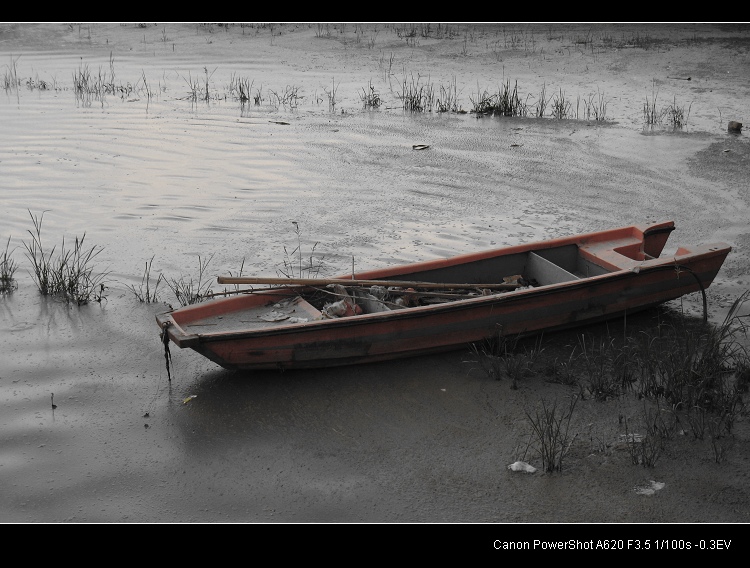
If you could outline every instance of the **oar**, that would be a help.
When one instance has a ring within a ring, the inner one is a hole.
[[[520,285],[516,283],[440,283],[417,281],[395,280],[369,280],[351,279],[299,278],[244,277],[231,277],[219,276],[217,280],[219,284],[234,284],[238,285],[245,284],[289,285],[322,286],[330,284],[340,284],[346,286],[369,286],[376,285],[389,287],[390,286],[406,287],[426,289],[456,289],[479,288],[507,290],[517,289]]]

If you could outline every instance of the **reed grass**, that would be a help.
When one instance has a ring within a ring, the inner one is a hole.
[[[681,128],[687,125],[692,103],[688,107],[686,112],[684,105],[680,107],[677,103],[675,96],[673,102],[664,109],[663,116],[666,121],[674,128]]]
[[[108,272],[95,272],[93,264],[94,260],[103,249],[97,246],[88,248],[84,245],[86,233],[80,238],[76,236],[72,249],[66,249],[64,237],[59,251],[55,257],[55,247],[46,251],[42,242],[41,234],[44,212],[38,217],[29,212],[35,229],[28,231],[31,236],[31,243],[24,243],[27,258],[31,261],[33,269],[32,277],[41,295],[51,295],[63,298],[68,303],[75,303],[79,306],[93,301],[100,302],[104,299],[105,281]]]
[[[497,381],[501,380],[504,374],[504,366],[502,358],[494,353],[492,348],[486,345],[481,345],[473,342],[469,347],[471,357],[470,362],[478,366],[485,376],[489,378]]]
[[[680,128],[687,126],[692,103],[686,109],[684,105],[680,106],[677,102],[676,97],[673,97],[672,103],[659,109],[657,107],[658,92],[654,86],[652,89],[652,94],[651,98],[647,97],[644,103],[643,110],[644,124],[651,126],[666,123],[674,128]]]
[[[144,92],[148,100],[150,100],[151,99],[153,95],[153,91],[149,87],[145,73],[145,71],[142,71],[141,77],[141,81],[143,85],[141,91]]]
[[[606,400],[617,397],[621,392],[612,379],[610,364],[613,359],[612,354],[614,347],[614,338],[601,337],[597,338],[590,337],[590,342],[585,335],[580,335],[579,340],[581,351],[582,371],[590,394],[600,400]]]
[[[562,471],[564,462],[577,435],[571,431],[571,424],[578,398],[577,396],[572,396],[566,406],[558,407],[558,401],[554,399],[551,403],[542,398],[537,408],[533,410],[526,410],[525,412],[531,431],[529,447],[536,452],[542,463],[542,468],[545,472],[549,473]]]
[[[666,444],[678,431],[687,432],[696,440],[710,439],[713,456],[718,463],[726,459],[735,422],[748,411],[744,397],[750,384],[750,357],[746,343],[749,315],[741,315],[743,306],[750,298],[750,290],[735,299],[722,324],[714,325],[679,314],[664,313],[670,316],[655,326],[630,334],[625,326],[623,334],[581,334],[574,345],[555,348],[552,353],[567,352],[566,356],[548,357],[540,339],[531,350],[519,338],[507,339],[498,338],[470,346],[471,363],[490,379],[497,380],[507,377],[517,384],[519,378],[533,374],[546,375],[548,380],[579,388],[577,398],[604,401],[631,395],[643,401],[643,410],[639,420],[620,418],[626,432],[622,436],[634,464],[653,468]],[[560,424],[561,415],[545,404],[536,414],[526,413],[536,435],[536,445],[546,465],[554,461],[549,449],[557,446],[555,424]],[[635,436],[636,421],[643,433]]]
[[[362,87],[362,93],[360,96],[361,101],[363,102],[364,108],[369,109],[376,109],[380,107],[382,103],[382,99],[373,86],[370,80],[367,87]]]
[[[243,258],[238,271],[235,275],[230,269],[227,274],[231,277],[242,277],[243,275],[245,260],[244,256]],[[239,285],[235,284],[234,287],[234,293],[238,293],[242,290]],[[224,294],[230,293],[225,287]]]
[[[648,34],[644,34],[640,32],[633,32],[627,37],[623,32],[619,47],[631,47],[640,48],[645,50],[656,47],[664,43],[665,40],[653,37]]]
[[[283,91],[279,92],[269,89],[268,88],[270,102],[278,108],[282,106],[286,108],[294,109],[298,107],[299,102],[302,98],[299,94],[299,87],[287,85]]]
[[[517,80],[513,86],[507,79],[496,93],[478,92],[475,99],[470,97],[474,113],[524,117],[530,114],[537,117],[545,116],[551,104],[551,116],[555,118],[576,118],[606,120],[606,102],[602,93],[589,95],[584,101],[583,113],[579,112],[580,96],[574,115],[572,103],[561,90],[550,98],[545,84],[533,105],[529,105],[530,95],[523,99],[519,94]],[[94,72],[83,61],[73,74],[73,91],[79,105],[88,106],[98,100],[104,105],[106,95],[116,95],[123,99],[134,94],[143,94],[149,101],[157,92],[150,84],[143,70],[135,84],[119,82],[117,77],[114,57],[110,53],[109,66]],[[404,78],[396,95],[401,101],[403,109],[416,112],[461,112],[457,83],[455,78],[446,86],[435,87],[427,77],[412,73]],[[194,78],[190,72],[187,77],[181,77],[188,87],[188,93],[183,99],[195,102],[217,100],[231,96],[244,105],[251,101],[256,105],[262,104],[264,97],[260,88],[255,89],[253,79],[232,74],[225,94],[212,90],[211,81],[215,72],[204,66],[202,74]],[[454,37],[460,33],[446,24],[394,26],[394,31],[401,37]],[[298,86],[288,86],[283,90],[269,90],[268,101],[277,107],[297,108],[304,98]],[[503,30],[504,38],[487,43],[488,49],[517,48],[535,44],[532,33]],[[359,95],[366,109],[378,108],[384,104],[383,98],[370,83]],[[12,58],[4,73],[3,84],[6,89],[18,84],[17,58]],[[65,89],[56,83],[30,77],[26,82],[29,89],[48,90]],[[331,111],[335,111],[339,103],[338,86],[334,79],[330,87],[323,87]],[[690,109],[678,106],[675,101],[671,114],[675,124],[685,123]],[[393,75],[394,53],[388,58],[381,53],[379,65],[387,78]],[[476,42],[478,32],[470,30],[463,32],[465,42]],[[327,25],[319,24],[319,36],[326,35]],[[364,32],[364,28],[356,24],[355,31],[359,38]],[[311,97],[312,104],[320,104],[325,98]],[[166,90],[166,85],[159,85],[158,92]]]
[[[593,119],[597,121],[607,121],[606,111],[607,113],[607,101],[604,94],[597,89],[597,94],[590,93],[584,101],[584,118],[587,120]]]
[[[390,77],[393,73],[393,64],[395,61],[395,56],[392,51],[387,61],[383,52],[382,51],[378,63],[379,69],[383,71],[385,78]]]
[[[540,94],[537,100],[537,103],[535,109],[535,116],[539,118],[543,117],[546,111],[546,108],[549,103],[550,99],[546,95],[546,85],[543,83]]]
[[[302,233],[301,228],[298,222],[292,221],[297,242],[296,247],[290,251],[286,246],[283,247],[284,253],[283,266],[277,269],[277,274],[279,277],[294,278],[314,278],[318,276],[324,265],[324,257],[316,257],[315,251],[319,243],[315,242],[308,253],[303,253],[302,246]]]
[[[20,84],[20,80],[17,68],[17,62],[20,56],[14,58],[11,54],[10,61],[3,73],[2,83],[3,87],[6,91],[17,88]]]
[[[524,341],[522,336],[509,337],[498,335],[483,342],[470,345],[471,360],[469,362],[476,364],[487,376],[497,380],[507,377],[510,381],[510,389],[516,390],[521,380],[525,377],[531,376],[536,362],[541,356],[544,349],[542,345],[543,336],[536,338],[534,344],[530,346]]]
[[[140,283],[136,289],[136,285],[126,285],[134,294],[137,299],[142,303],[154,303],[158,301],[158,289],[164,278],[160,273],[152,289],[151,286],[151,272],[154,255],[146,263],[144,272]]]
[[[452,82],[445,86],[440,85],[440,93],[435,103],[438,113],[451,112],[457,113],[461,112],[458,102],[458,91],[455,77],[453,77]]]
[[[593,34],[590,29],[584,36],[577,35],[573,41],[574,44],[583,45],[585,46],[593,43]]]
[[[129,83],[117,82],[116,77],[114,56],[110,52],[109,65],[109,73],[100,67],[96,74],[92,73],[87,64],[81,63],[78,69],[73,72],[73,90],[77,102],[89,107],[93,100],[100,101],[103,105],[107,96],[117,96],[124,100],[138,90],[150,99],[153,94],[146,81],[145,72],[142,72],[141,77],[135,86]],[[138,85],[142,81],[144,86],[139,89]]]
[[[471,113],[480,114],[489,114],[505,116],[518,116],[525,117],[528,113],[528,98],[522,101],[518,93],[518,85],[516,81],[512,89],[508,78],[505,83],[501,86],[497,93],[491,94],[485,90],[479,94],[476,100],[469,98],[473,106]]]
[[[17,286],[14,276],[18,268],[18,265],[12,257],[13,250],[9,250],[11,237],[8,238],[5,249],[1,258],[0,259],[0,293],[8,293],[15,289]]]
[[[165,278],[164,281],[167,286],[172,292],[177,302],[182,306],[190,305],[202,302],[211,295],[211,289],[212,279],[206,277],[208,266],[213,257],[213,253],[209,258],[202,258],[198,254],[198,271],[196,277],[182,275],[178,278]]]
[[[551,113],[554,118],[559,119],[567,119],[571,112],[572,104],[565,96],[564,92],[560,88],[559,94],[553,95],[551,102]]]
[[[566,347],[568,350],[567,357],[563,360],[557,357],[546,365],[545,374],[550,381],[566,385],[573,386],[578,384],[580,375],[578,362],[580,357],[579,346],[575,345]]]
[[[654,433],[650,433],[645,435],[639,434],[631,429],[632,424],[627,418],[623,418],[624,429],[625,431],[621,438],[624,442],[633,465],[640,465],[647,468],[653,468],[661,455],[664,445],[663,439]],[[650,416],[649,411],[645,411],[646,416]]]
[[[231,75],[229,86],[229,93],[242,103],[246,103],[250,101],[252,97],[252,87],[255,81],[248,78],[242,77],[238,77],[234,74]]]
[[[210,89],[210,81],[217,68],[209,73],[207,66],[204,66],[204,74],[202,78],[199,77],[193,78],[190,71],[187,78],[182,77],[185,82],[187,83],[189,90],[188,94],[186,98],[194,102],[201,101],[209,102],[211,98]]]
[[[336,97],[337,95],[338,86],[335,82],[335,79],[332,79],[332,86],[330,90],[324,87],[324,91],[328,97],[329,105],[329,111],[334,113],[337,102],[338,102]]]
[[[25,82],[27,89],[32,91],[35,90],[43,91],[52,90],[59,90],[55,81],[49,82],[39,78],[37,74],[35,77],[29,77]]]
[[[643,115],[645,124],[650,125],[654,125],[660,123],[663,115],[657,110],[656,103],[658,92],[654,91],[651,98],[646,97],[643,108]]]
[[[647,343],[647,348],[640,360],[646,371],[639,385],[641,395],[658,396],[688,415],[703,410],[716,414],[727,412],[727,426],[731,429],[734,419],[744,407],[740,378],[747,370],[749,358],[748,353],[739,338],[747,335],[746,316],[739,316],[740,309],[750,296],[749,290],[735,300],[722,324],[717,326],[706,325],[692,326],[682,323],[662,327],[660,335]]]
[[[318,23],[317,28],[315,33],[316,37],[321,38],[330,38],[331,34],[330,30],[330,26],[328,23],[322,24],[324,23]]]
[[[435,100],[434,87],[429,81],[429,75],[426,83],[422,83],[422,78],[418,73],[416,78],[412,72],[408,80],[405,74],[401,83],[401,91],[396,95],[402,102],[402,109],[414,112],[424,112],[431,111]]]

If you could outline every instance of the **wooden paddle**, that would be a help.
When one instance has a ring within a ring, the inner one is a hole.
[[[418,281],[394,280],[370,280],[348,279],[304,278],[241,277],[231,277],[219,276],[217,280],[219,284],[234,284],[238,285],[245,284],[290,285],[319,286],[325,286],[329,284],[340,284],[346,286],[369,286],[376,285],[389,287],[393,286],[420,289],[462,289],[479,288],[505,290],[512,290],[518,288],[520,284],[512,283],[438,283]]]

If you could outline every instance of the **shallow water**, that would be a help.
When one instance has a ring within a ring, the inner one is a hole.
[[[58,42],[46,49],[26,45],[31,39],[5,31],[0,37],[0,62],[17,59],[18,76],[45,79],[59,89],[6,89],[0,96],[0,161],[1,239],[10,237],[20,289],[0,299],[0,391],[2,439],[0,481],[12,496],[0,512],[2,521],[195,521],[199,520],[382,521],[610,520],[601,510],[584,508],[573,520],[565,498],[532,518],[516,510],[511,494],[495,495],[498,463],[511,462],[511,441],[487,455],[498,423],[510,427],[519,419],[498,405],[508,388],[467,374],[462,354],[336,371],[285,374],[259,373],[252,380],[226,372],[191,352],[173,352],[176,379],[169,383],[153,315],[165,304],[140,304],[128,287],[140,285],[146,261],[153,257],[152,277],[196,277],[199,259],[210,258],[209,277],[238,272],[244,259],[244,274],[274,276],[298,242],[292,221],[300,224],[302,252],[314,251],[327,276],[374,268],[644,221],[674,219],[678,228],[667,246],[723,240],[735,249],[709,292],[711,321],[720,321],[734,298],[750,286],[746,139],[718,127],[730,112],[736,118],[748,88],[731,83],[722,96],[723,120],[719,121],[707,87],[694,95],[707,103],[694,106],[694,125],[684,132],[644,131],[637,121],[643,89],[624,92],[636,75],[644,86],[651,72],[677,53],[582,56],[508,52],[498,61],[485,39],[484,56],[468,60],[444,53],[446,42],[409,47],[382,30],[380,50],[315,37],[309,28],[277,37],[167,27],[168,41],[158,41],[162,30],[100,25],[91,29],[55,28]],[[465,109],[476,82],[497,83],[504,75],[527,79],[570,77],[566,89],[589,84],[596,69],[607,91],[624,91],[611,102],[614,121],[493,118],[469,114],[405,113],[397,108],[364,111],[357,92],[372,79],[386,92],[381,59],[392,50],[400,63],[445,83],[458,74]],[[33,227],[30,215],[43,216],[42,238],[48,248],[81,236],[101,250],[95,264],[108,274],[105,302],[75,308],[36,293],[23,247]],[[268,90],[299,84],[306,98],[297,108],[243,105],[229,96],[207,102],[186,100],[187,81],[211,73],[212,91],[224,94],[234,72],[253,77]],[[71,75],[83,65],[108,72],[112,52],[118,82],[135,84],[144,76],[155,93],[81,101],[71,92]],[[338,81],[339,105],[330,110],[325,89]],[[688,313],[700,313],[701,299],[695,295],[680,304]],[[536,490],[515,480],[514,491],[533,502]],[[639,520],[645,509],[638,506],[618,520]],[[630,73],[602,73],[626,65]],[[747,66],[747,52],[738,52],[739,64]],[[175,303],[162,286],[161,301]],[[719,91],[714,75],[703,80]],[[43,45],[44,31],[30,35]]]
[[[304,251],[315,247],[331,274],[350,271],[353,256],[357,270],[658,218],[675,218],[678,229],[674,239],[722,240],[745,226],[737,207],[738,189],[695,178],[688,166],[693,155],[727,135],[714,133],[717,123],[700,119],[702,109],[696,103],[690,135],[646,135],[635,124],[624,92],[610,102],[613,122],[477,118],[472,115],[411,114],[396,110],[363,111],[356,89],[373,74],[391,108],[404,73],[429,61],[432,81],[441,85],[462,61],[413,50],[398,58],[403,70],[384,79],[377,51],[323,39],[328,30],[307,31],[307,41],[318,50],[301,57],[297,28],[270,40],[258,29],[207,32],[190,26],[145,28],[95,25],[56,28],[73,46],[68,50],[14,52],[5,40],[0,61],[13,61],[19,76],[56,85],[58,90],[10,89],[0,99],[3,142],[1,149],[4,231],[16,247],[31,228],[30,213],[44,216],[43,235],[51,245],[86,233],[89,243],[103,247],[100,258],[118,282],[140,279],[144,262],[154,256],[154,268],[167,274],[194,270],[198,255],[212,256],[211,267],[217,274],[238,269],[243,257],[254,272],[272,274],[282,260],[284,246],[297,246],[292,221],[300,223]],[[71,89],[73,73],[81,67],[135,87],[127,96],[78,101]],[[228,88],[236,75],[250,78],[266,94],[265,105],[241,105]],[[520,75],[546,66],[544,49],[538,56],[503,61],[503,73]],[[271,106],[271,92],[280,92],[297,85],[302,98],[295,108]],[[498,65],[477,56],[472,81],[491,84]],[[210,77],[211,102],[186,100],[191,82]],[[327,73],[338,72],[338,106],[331,110],[326,102]],[[460,76],[462,108],[469,107],[473,84]],[[496,29],[484,33],[486,47],[510,32]],[[743,138],[732,152],[748,153]],[[427,151],[412,151],[412,144],[430,144]],[[144,96],[143,81],[149,84],[153,97]],[[391,44],[384,39],[381,58]],[[385,37],[375,30],[365,37]],[[570,67],[576,58],[561,58]]]

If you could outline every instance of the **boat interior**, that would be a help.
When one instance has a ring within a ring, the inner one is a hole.
[[[499,293],[506,293],[515,289],[559,284],[630,268],[651,257],[642,252],[642,240],[632,237],[614,241],[576,242],[549,247],[494,255],[475,255],[464,260],[429,263],[409,272],[388,275],[387,280],[394,280],[453,283],[493,284],[507,282],[516,284]],[[476,288],[421,291],[413,293],[390,286],[384,296],[374,296],[369,288],[348,287],[346,291],[332,289],[328,287],[306,287],[302,293],[290,295],[288,288],[281,288],[278,293],[251,294],[243,308],[237,311],[237,303],[232,302],[233,306],[201,317],[196,314],[183,324],[193,333],[239,329],[267,329],[283,325],[358,314],[368,314],[415,306],[437,304],[498,292]],[[330,306],[348,296],[355,310],[331,317]]]
[[[621,246],[612,246],[612,242],[579,244],[575,243],[486,258],[474,262],[444,266],[439,268],[400,275],[396,277],[408,280],[421,280],[435,282],[461,282],[484,283],[502,282],[506,278],[516,275],[531,286],[543,286],[562,283],[600,275],[619,270],[629,269],[652,257],[642,252],[639,240],[632,242],[623,241]]]

